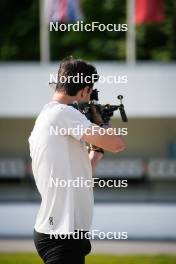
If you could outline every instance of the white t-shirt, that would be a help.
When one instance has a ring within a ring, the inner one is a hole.
[[[32,159],[32,168],[37,187],[40,193],[42,199],[40,208],[37,217],[35,225],[35,230],[41,233],[50,234],[51,232],[59,234],[73,232],[78,229],[89,230],[92,222],[93,204],[93,192],[92,187],[81,184],[82,179],[92,181],[92,169],[85,142],[80,138],[84,132],[91,124],[91,123],[81,112],[70,106],[53,101],[44,106],[36,121],[32,132],[29,138],[30,150],[30,155]],[[81,133],[77,133],[73,130],[79,126]],[[79,179],[79,185],[74,186]]]

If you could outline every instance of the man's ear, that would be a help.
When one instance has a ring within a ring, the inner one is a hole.
[[[84,96],[84,89],[82,89],[78,91],[76,95],[77,96],[81,98]]]
[[[80,97],[84,97],[84,96],[86,92],[86,96],[89,92],[89,88],[90,87],[86,86],[78,92],[80,96]]]
[[[87,95],[89,87],[87,86],[86,86],[82,89],[81,90],[81,94],[80,92],[81,97],[85,97],[83,96]]]
[[[90,93],[91,89],[89,86],[87,86],[83,89],[85,90],[87,94]]]
[[[80,90],[80,96],[83,97],[84,97],[85,88],[84,88]]]

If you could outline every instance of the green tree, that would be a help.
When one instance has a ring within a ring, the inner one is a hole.
[[[1,27],[0,50],[0,61],[24,61],[26,60],[38,61],[40,56],[39,47],[39,0],[8,1],[1,0],[0,5],[1,14],[0,19]],[[50,36],[51,60],[59,60],[67,56],[71,55],[91,60],[119,60],[124,61],[126,57],[126,32],[103,32],[97,31],[95,32],[50,32]],[[141,25],[136,27],[137,37],[137,60],[143,60],[166,61],[172,61],[176,59],[176,18],[175,14],[176,6],[176,2],[172,0],[165,0],[166,12],[166,18],[164,22],[160,24],[151,24]],[[82,4],[85,17],[85,23],[89,23],[95,21],[106,24],[111,23],[117,24],[122,23],[126,23],[126,1],[122,0],[82,0]]]

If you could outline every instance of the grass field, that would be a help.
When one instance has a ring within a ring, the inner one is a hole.
[[[102,255],[91,255],[86,258],[86,264],[176,264],[176,255],[157,255],[155,256],[151,255],[123,256]],[[1,253],[0,256],[0,264],[42,264],[42,262],[38,256],[34,253],[5,253]]]

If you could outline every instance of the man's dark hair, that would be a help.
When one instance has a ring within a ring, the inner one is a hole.
[[[96,81],[98,81],[99,77],[96,68],[92,65],[83,60],[79,59],[74,59],[73,57],[69,57],[61,62],[58,72],[58,78],[56,88],[57,91],[62,90],[64,90],[67,94],[71,96],[75,96],[77,93],[79,91],[87,86],[91,89]],[[76,79],[76,84],[73,78],[75,76],[79,76],[81,77]]]

